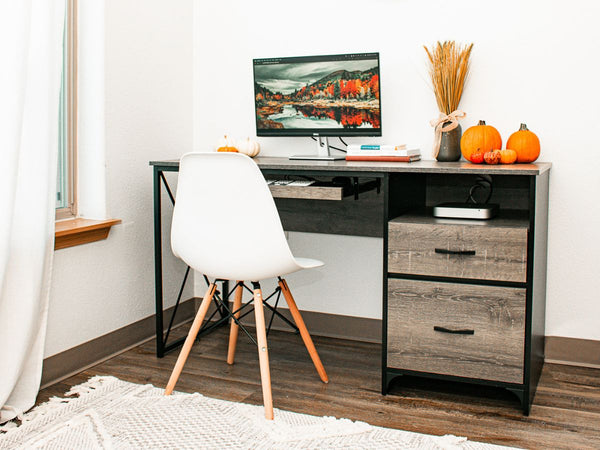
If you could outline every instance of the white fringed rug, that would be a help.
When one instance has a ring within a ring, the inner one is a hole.
[[[506,448],[471,441],[450,435],[439,437],[371,426],[366,423],[330,417],[317,417],[275,409],[275,421],[265,421],[262,407],[208,398],[198,394],[177,393],[169,397],[163,396],[163,390],[149,385],[137,385],[107,376],[96,377],[71,389],[66,395],[80,395],[72,398],[53,398],[26,414],[20,427],[10,423],[0,429],[0,449],[89,449],[152,448],[274,449],[342,448],[361,449],[492,449]]]

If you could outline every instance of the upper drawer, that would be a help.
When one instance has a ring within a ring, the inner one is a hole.
[[[527,222],[515,220],[506,221],[495,219],[482,224],[474,224],[456,221],[422,217],[401,216],[389,222],[388,249],[388,271],[395,273],[518,282],[526,282],[527,254]]]

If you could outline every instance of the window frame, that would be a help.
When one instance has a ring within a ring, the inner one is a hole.
[[[77,84],[78,80],[77,65],[77,57],[78,45],[77,38],[78,34],[77,21],[77,0],[67,0],[66,3],[67,12],[65,25],[66,29],[66,71],[65,78],[66,100],[66,122],[67,154],[66,156],[67,170],[65,171],[67,180],[67,204],[65,208],[56,208],[56,220],[71,219],[77,217],[77,151],[78,147],[77,122],[78,115],[77,102]]]

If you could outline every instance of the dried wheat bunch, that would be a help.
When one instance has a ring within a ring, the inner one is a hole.
[[[440,112],[448,114],[458,109],[458,107],[469,70],[470,64],[469,60],[473,44],[462,46],[457,44],[453,41],[446,41],[442,43],[438,41],[430,50],[425,45],[424,47],[429,59],[429,71],[435,96]]]

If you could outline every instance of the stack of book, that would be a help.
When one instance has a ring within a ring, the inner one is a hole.
[[[347,149],[346,160],[349,161],[373,161],[396,162],[408,162],[417,161],[421,159],[420,149],[416,148],[409,148],[405,145],[348,145]]]

